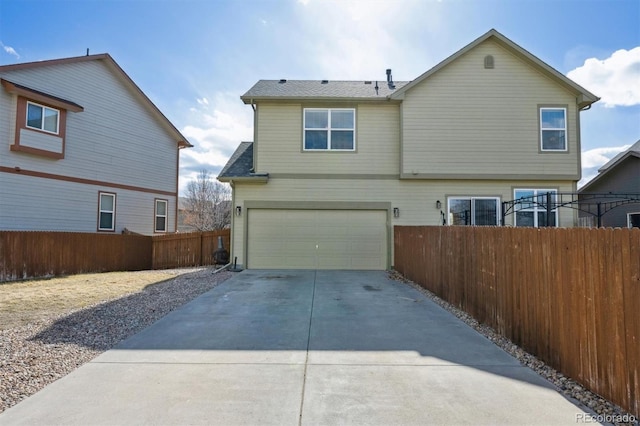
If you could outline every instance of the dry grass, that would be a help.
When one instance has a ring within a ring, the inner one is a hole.
[[[178,273],[170,271],[140,271],[138,272],[115,272],[91,274],[83,274],[57,278],[7,283],[0,283],[0,330],[21,326],[40,319],[78,309],[104,301],[118,298],[127,294],[137,293],[146,287],[175,277]]]

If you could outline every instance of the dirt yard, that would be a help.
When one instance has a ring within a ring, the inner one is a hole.
[[[125,295],[139,292],[145,288],[176,277],[178,272],[170,271],[161,271],[116,272],[74,275],[65,277],[5,283],[0,283],[0,330],[21,326],[44,318],[89,306],[107,300],[118,298]]]

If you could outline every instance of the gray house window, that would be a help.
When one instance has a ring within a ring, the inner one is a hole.
[[[115,229],[116,198],[116,194],[111,193],[99,192],[99,203],[98,226],[98,231],[114,231]]]

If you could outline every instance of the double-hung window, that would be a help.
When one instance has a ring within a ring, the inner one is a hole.
[[[40,130],[51,133],[58,134],[60,111],[55,109],[28,101],[27,104],[27,109],[26,126],[29,128]]]
[[[542,151],[567,151],[567,122],[566,117],[567,109],[558,107],[540,107],[540,142]]]
[[[98,227],[98,231],[114,231],[115,229],[116,198],[116,194],[103,192],[99,192],[99,204]]]
[[[335,109],[305,108],[303,122],[304,131],[303,138],[303,146],[305,151],[355,151],[355,109]]]
[[[155,202],[155,224],[154,228],[155,232],[167,232],[167,204],[168,204],[166,200],[156,199]]]
[[[557,200],[557,190],[553,189],[514,189],[515,211],[515,226],[524,227],[540,227],[549,226],[556,227],[558,223],[558,214],[557,209],[553,208]],[[551,202],[550,214],[548,216],[547,204],[549,198]]]
[[[498,214],[499,210],[499,198],[495,197],[451,197],[448,199],[449,225],[493,226],[499,225],[499,218]]]

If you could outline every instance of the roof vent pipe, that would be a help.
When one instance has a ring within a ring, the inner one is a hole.
[[[392,75],[392,71],[391,69],[387,69],[386,72],[387,78],[387,82],[390,89],[395,89],[395,84],[394,86]]]

